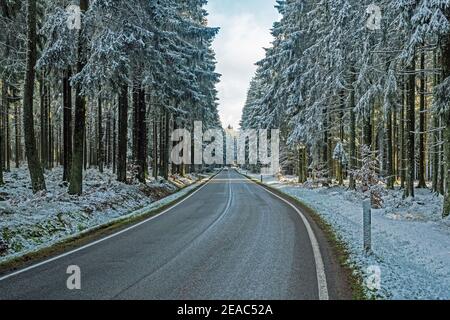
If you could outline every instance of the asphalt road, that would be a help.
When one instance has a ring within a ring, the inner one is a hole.
[[[319,290],[317,258],[305,222],[294,208],[231,169],[222,172],[200,190],[171,210],[130,230],[89,247],[4,279],[0,280],[0,299],[312,299],[327,298],[329,283]],[[78,265],[81,271],[81,290],[69,290],[66,285],[68,276],[67,269],[69,265]]]

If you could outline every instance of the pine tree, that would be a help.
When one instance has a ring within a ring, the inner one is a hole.
[[[63,180],[68,182],[71,175],[70,169],[72,160],[72,88],[70,84],[71,73],[71,68],[67,68],[67,69],[63,71],[63,136]]]
[[[444,80],[439,92],[441,96],[440,99],[442,99],[443,94],[445,98],[444,101],[440,100],[447,106],[443,113],[445,129],[444,133],[445,149],[445,154],[446,170],[447,174],[445,176],[446,185],[445,189],[443,211],[443,216],[446,217],[450,215],[450,117],[449,98],[448,94],[450,86],[450,31],[447,27],[447,34],[443,37],[442,52],[442,58],[443,74]],[[450,21],[450,6],[447,5],[445,13],[447,20],[447,22]],[[447,90],[447,94],[444,93],[443,90]]]
[[[136,159],[138,172],[137,177],[140,182],[144,183],[146,179],[147,167],[147,124],[146,104],[145,97],[145,90],[139,86],[137,94],[138,103],[137,101],[136,120],[135,124],[136,126]]]
[[[83,155],[87,153],[84,150],[85,143],[84,142],[85,137],[86,107],[86,99],[82,92],[82,88],[79,82],[75,87],[75,114],[73,132],[73,146],[72,163],[70,167],[70,179],[68,193],[74,195],[81,195],[83,188]],[[83,40],[83,29],[81,29],[79,33],[77,71],[78,73],[82,71],[86,63],[86,51],[85,44]],[[89,0],[80,0],[80,9],[83,14],[89,7]]]
[[[2,120],[1,122],[2,117],[0,117],[0,186],[4,184],[3,175],[3,153],[4,137],[2,127]],[[2,115],[3,106],[5,103],[7,91],[6,93],[6,86],[5,81],[2,81],[2,85],[1,104],[0,114]]]
[[[103,132],[103,102],[102,98],[98,98],[98,104],[97,109],[98,107],[97,120],[97,132],[98,136],[97,141],[98,162],[99,172],[103,174],[104,168],[104,144],[103,139],[104,141]]]
[[[119,95],[118,114],[118,137],[117,160],[117,177],[118,181],[123,182],[127,182],[127,143],[128,121],[128,84],[122,84]]]
[[[24,89],[23,112],[23,118],[25,138],[25,146],[29,170],[32,184],[32,188],[34,192],[45,190],[46,188],[42,167],[39,161],[34,132],[33,105],[34,86],[35,74],[35,68],[37,56],[37,36],[36,32],[37,24],[36,19],[37,15],[36,8],[36,0],[27,0],[27,27],[28,25],[27,40],[28,44],[27,49],[27,56],[25,82]]]
[[[419,124],[419,154],[418,173],[419,179],[418,188],[425,188],[427,187],[425,179],[426,161],[426,149],[425,151],[426,143],[426,102],[425,98],[426,90],[425,60],[425,53],[422,51],[420,54],[420,106],[419,117],[420,119]]]

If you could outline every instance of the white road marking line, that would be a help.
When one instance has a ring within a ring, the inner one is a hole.
[[[328,288],[327,283],[325,270],[323,260],[318,242],[313,230],[310,224],[302,212],[298,208],[288,201],[276,194],[256,183],[252,179],[248,179],[263,189],[267,192],[278,198],[287,204],[295,210],[300,216],[307,230],[308,234],[313,250],[314,257],[315,261],[316,271],[318,284],[319,298],[321,300],[329,300]]]
[[[227,181],[228,186],[229,196],[227,200],[227,203],[225,208],[217,220],[213,222],[213,224],[208,227],[204,232],[208,231],[209,230],[214,227],[217,223],[223,219],[223,218],[228,212],[231,206],[233,198],[233,194],[231,185],[231,181],[229,171],[228,173],[228,179],[225,179],[225,181]]]
[[[128,290],[142,281],[142,280],[147,278],[158,272],[164,268],[178,257],[179,255],[184,253],[187,249],[191,247],[192,244],[200,238],[220,221],[230,208],[231,204],[231,184],[228,184],[229,186],[230,195],[227,201],[226,207],[218,218],[209,226],[198,235],[190,242],[167,261],[149,274],[145,275],[145,276],[119,292],[112,297],[111,300],[115,300]]]
[[[138,227],[148,222],[157,218],[175,208],[193,196],[209,184],[214,178],[214,177],[207,181],[204,185],[199,188],[184,199],[158,214],[138,223],[118,232],[112,234],[76,249],[70,251],[30,266],[7,275],[0,277],[0,281],[2,281],[15,276],[39,267],[49,263],[55,261],[73,254],[91,247],[115,237],[125,233]]]

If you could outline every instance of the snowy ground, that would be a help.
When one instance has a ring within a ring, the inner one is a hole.
[[[332,225],[338,235],[347,245],[350,251],[352,263],[365,275],[366,286],[373,287],[377,270],[381,271],[381,287],[377,290],[367,290],[370,296],[385,299],[450,299],[450,219],[441,219],[442,205],[442,198],[434,195],[430,190],[417,190],[417,194],[415,199],[402,200],[402,191],[398,190],[384,194],[384,209],[373,210],[372,219],[373,226],[372,233],[373,255],[368,257],[363,253],[362,232],[362,201],[365,197],[361,192],[348,191],[344,188],[336,186],[329,188],[311,188],[300,186],[295,183],[296,178],[285,177],[280,180],[270,177],[264,177],[265,183],[299,199],[306,204],[316,210],[327,222]],[[260,175],[254,175],[255,178],[260,179]]]
[[[100,174],[96,169],[90,169],[86,171],[84,179],[84,191],[82,196],[68,196],[67,191],[67,186],[62,183],[62,169],[58,168],[46,173],[47,192],[34,195],[30,189],[28,172],[26,168],[21,168],[5,174],[5,186],[0,187],[0,262],[11,258],[46,246],[109,222],[132,215],[139,215],[159,207],[184,195],[194,188],[198,179],[206,176],[189,176],[184,177],[172,176],[169,182],[162,179],[148,181],[146,185],[137,183],[128,185],[115,181],[115,175],[110,171],[106,170],[104,174]],[[184,187],[180,192],[175,192]]]

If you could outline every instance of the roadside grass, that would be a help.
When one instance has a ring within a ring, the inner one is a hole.
[[[322,231],[325,235],[332,249],[336,255],[339,263],[347,277],[348,283],[354,300],[369,300],[376,299],[371,295],[369,296],[366,292],[364,285],[363,277],[361,272],[351,261],[348,247],[344,241],[338,235],[330,223],[324,220],[318,212],[300,200],[292,196],[287,194],[280,190],[272,187],[250,176],[243,174],[246,177],[257,184],[273,192],[294,204],[311,217],[311,218]]]
[[[4,261],[0,262],[0,275],[12,272],[52,257],[78,248],[127,228],[159,214],[164,211],[179,203],[191,195],[215,177],[220,172],[216,172],[202,181],[200,180],[194,188],[185,194],[170,202],[166,203],[147,212],[133,216],[129,216],[134,212],[130,212],[128,216],[118,218],[106,223],[85,230],[80,233],[61,240],[44,248],[39,248],[33,251],[22,254],[18,256],[14,256]],[[171,195],[176,194],[190,186],[184,186]],[[79,229],[83,229],[85,226],[79,226]]]

